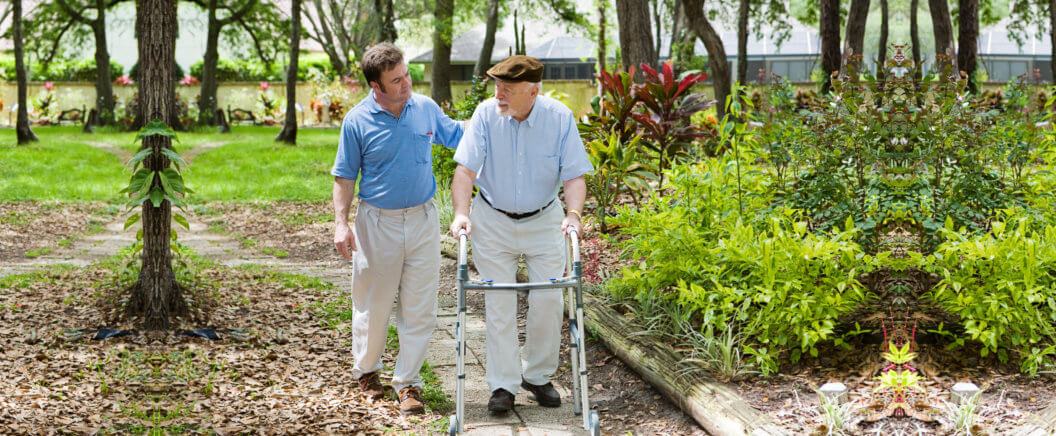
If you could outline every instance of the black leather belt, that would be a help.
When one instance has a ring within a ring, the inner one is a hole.
[[[502,213],[511,218],[518,220],[527,218],[535,215],[539,213],[548,207],[553,203],[555,199],[552,200],[542,207],[536,210],[530,212],[522,213],[518,213],[508,212],[494,207],[491,202],[487,200],[485,196],[481,195],[479,197],[490,207],[495,210]]]

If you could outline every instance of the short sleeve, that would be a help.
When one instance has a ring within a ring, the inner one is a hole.
[[[338,148],[331,174],[335,176],[351,180],[357,180],[361,166],[361,158],[362,152],[360,139],[356,133],[351,116],[347,116],[343,122],[340,134]]]
[[[429,99],[429,103],[435,114],[434,141],[445,147],[452,149],[457,149],[463,135],[463,123],[452,119],[433,101]]]
[[[570,180],[586,174],[594,170],[591,164],[573,117],[569,113],[564,124],[561,147],[560,176],[562,182]]]
[[[487,127],[485,122],[483,113],[485,104],[482,104],[478,106],[468,124],[454,155],[454,161],[479,174],[484,164],[487,154],[487,139],[485,134]]]

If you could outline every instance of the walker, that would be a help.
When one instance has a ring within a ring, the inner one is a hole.
[[[455,435],[464,432],[464,385],[465,381],[464,358],[465,352],[466,290],[505,291],[526,291],[548,289],[574,290],[573,297],[568,299],[568,316],[570,340],[570,355],[573,377],[573,414],[583,417],[583,428],[593,436],[600,435],[600,423],[597,411],[590,411],[588,395],[587,367],[586,363],[584,338],[581,320],[583,320],[582,270],[577,230],[570,226],[566,232],[567,250],[571,258],[569,275],[561,278],[554,278],[547,282],[521,283],[494,283],[490,280],[470,280],[468,275],[467,254],[467,233],[465,229],[460,230],[458,237],[459,242],[458,261],[458,309],[456,325],[456,362],[457,366],[456,393],[456,412],[450,418],[449,435]]]

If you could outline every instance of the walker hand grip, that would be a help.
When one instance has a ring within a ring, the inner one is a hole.
[[[569,245],[571,249],[571,259],[574,263],[580,261],[580,250],[579,243],[578,232],[574,226],[568,226],[566,230],[566,236],[569,242]]]
[[[459,246],[458,255],[458,261],[459,265],[467,265],[467,240],[468,234],[465,228],[459,230],[458,235],[458,242]]]

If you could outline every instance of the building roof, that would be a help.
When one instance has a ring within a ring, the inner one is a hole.
[[[1052,46],[1047,34],[1043,33],[1042,37],[1038,37],[1036,27],[1028,28],[1021,47],[1012,37],[1008,28],[1008,21],[1006,20],[982,30],[978,42],[978,54],[995,56],[1004,55],[1021,55],[1052,56]]]
[[[451,60],[451,64],[456,64],[475,63],[479,57],[480,51],[484,38],[484,29],[477,27],[460,35],[452,41]],[[513,45],[509,40],[497,33],[495,36],[495,41],[491,57],[491,62],[497,62],[507,57]],[[433,51],[429,50],[409,60],[409,63],[431,63]]]

